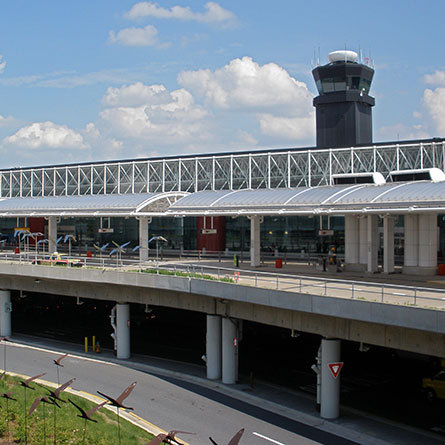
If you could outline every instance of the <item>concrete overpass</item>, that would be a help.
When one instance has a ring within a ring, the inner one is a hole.
[[[1,261],[0,266],[0,288],[111,301],[116,302],[116,344],[118,357],[126,358],[130,357],[130,320],[129,303],[168,307],[199,312],[207,314],[207,378],[220,379],[228,385],[237,381],[238,344],[244,320],[321,335],[324,342],[337,343],[342,339],[441,357],[445,357],[445,290],[430,288],[394,287],[382,284],[292,276],[243,271],[238,282],[226,282],[230,271],[216,268],[204,268],[201,272],[214,276],[215,280],[173,275],[180,269],[170,267],[172,275],[167,275],[138,271],[143,264],[122,268],[89,266],[78,268],[40,266],[24,262]],[[10,335],[10,314],[8,307],[11,291],[1,291],[0,336]],[[339,409],[331,406],[325,409],[324,417],[336,417]],[[328,381],[324,385],[331,393],[339,390],[328,386],[340,384],[338,380]],[[329,362],[340,361],[339,350],[336,358],[329,357]],[[325,363],[321,354],[321,367]]]

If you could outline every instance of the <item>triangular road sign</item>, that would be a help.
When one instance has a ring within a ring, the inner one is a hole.
[[[340,373],[341,370],[344,363],[342,362],[336,362],[334,363],[328,363],[328,367],[329,367],[332,374],[335,379],[337,378]]]

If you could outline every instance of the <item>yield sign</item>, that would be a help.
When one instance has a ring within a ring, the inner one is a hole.
[[[341,370],[344,363],[342,362],[336,362],[334,363],[328,363],[328,366],[334,378],[336,379],[340,373]]]

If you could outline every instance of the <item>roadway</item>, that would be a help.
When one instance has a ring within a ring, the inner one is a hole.
[[[212,436],[218,443],[225,444],[234,433],[242,428],[246,429],[241,445],[276,444],[350,444],[355,442],[287,417],[284,410],[282,414],[278,414],[263,406],[257,406],[214,389],[210,386],[203,386],[175,377],[145,372],[110,362],[73,354],[63,360],[64,367],[60,369],[60,382],[76,377],[72,388],[94,394],[99,391],[112,395],[117,395],[133,381],[138,381],[137,386],[126,402],[133,407],[136,414],[164,430],[176,429],[186,431],[195,432],[196,436],[182,436],[188,443],[198,445],[209,444],[208,436]],[[44,379],[57,382],[57,375],[53,359],[60,355],[61,351],[52,352],[46,348],[32,347],[12,341],[7,343],[6,370],[30,376],[46,372]]]

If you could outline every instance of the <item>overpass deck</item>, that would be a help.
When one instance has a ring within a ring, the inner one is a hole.
[[[104,258],[83,258],[82,267],[38,265],[30,263],[35,256],[19,255],[15,257],[3,255],[0,259],[0,285],[2,289],[18,290],[71,297],[113,301],[121,304],[132,303],[173,308],[231,317],[321,335],[325,337],[357,341],[441,357],[445,356],[445,291],[442,283],[425,283],[430,286],[407,286],[410,280],[405,279],[405,285],[383,283],[374,280],[352,280],[349,273],[341,280],[309,274],[296,274],[296,270],[288,266],[285,273],[278,274],[243,268],[238,269],[225,267],[223,263],[216,266],[202,260],[200,264],[189,261],[176,262],[172,260],[165,262],[131,262],[118,265],[116,259]]]
[[[286,264],[283,268],[277,269],[274,262],[265,262],[260,268],[253,268],[244,262],[237,268],[233,267],[232,262],[228,260],[200,259],[198,263],[195,258],[186,260],[173,258],[166,261],[149,261],[145,262],[128,260],[117,261],[106,258],[81,258],[82,269],[95,268],[119,271],[123,273],[132,273],[149,272],[157,274],[167,273],[180,277],[187,276],[194,279],[207,278],[243,286],[317,296],[356,300],[396,305],[403,305],[428,309],[445,310],[445,276],[442,280],[436,275],[428,276],[410,275],[398,273],[392,274],[379,273],[371,274],[360,272],[335,272],[333,266],[329,266],[326,272],[318,270],[316,266],[296,262]],[[18,255],[4,254],[0,256],[0,271],[2,262],[11,263],[31,264],[35,260],[36,254]],[[38,268],[50,266],[39,266]]]

